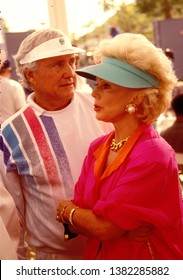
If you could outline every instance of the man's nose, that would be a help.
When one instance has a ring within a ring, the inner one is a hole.
[[[72,67],[69,63],[67,66],[66,64],[66,68],[65,71],[64,76],[68,77],[72,77],[76,75],[75,72],[75,68],[73,68],[73,65]]]

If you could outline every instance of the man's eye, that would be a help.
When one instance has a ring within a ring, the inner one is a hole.
[[[54,65],[56,67],[62,67],[63,66],[63,62],[59,62]]]
[[[74,59],[71,59],[69,64],[71,65],[76,64],[76,58],[72,58]]]

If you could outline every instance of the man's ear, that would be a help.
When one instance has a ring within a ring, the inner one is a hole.
[[[24,70],[24,74],[26,78],[30,84],[34,84],[34,72],[31,70],[27,68]]]

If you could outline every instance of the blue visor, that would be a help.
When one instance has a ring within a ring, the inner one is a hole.
[[[98,64],[89,66],[76,70],[77,74],[84,77],[88,79],[95,80],[97,76],[98,77],[105,80],[118,85],[129,88],[148,88],[156,86],[160,85],[159,84],[158,80],[153,76],[150,74],[139,69],[132,65],[118,59],[113,58],[109,57],[105,57],[107,58],[104,58],[103,62]]]

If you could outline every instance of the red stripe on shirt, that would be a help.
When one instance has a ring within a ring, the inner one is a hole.
[[[48,176],[48,178],[52,187],[56,187],[58,182],[60,181],[57,170],[55,162],[49,146],[48,143],[47,139],[45,135],[42,127],[38,120],[33,110],[29,107],[24,112],[25,117],[33,134],[36,141],[37,145],[39,149],[40,154],[43,160],[44,165]]]

